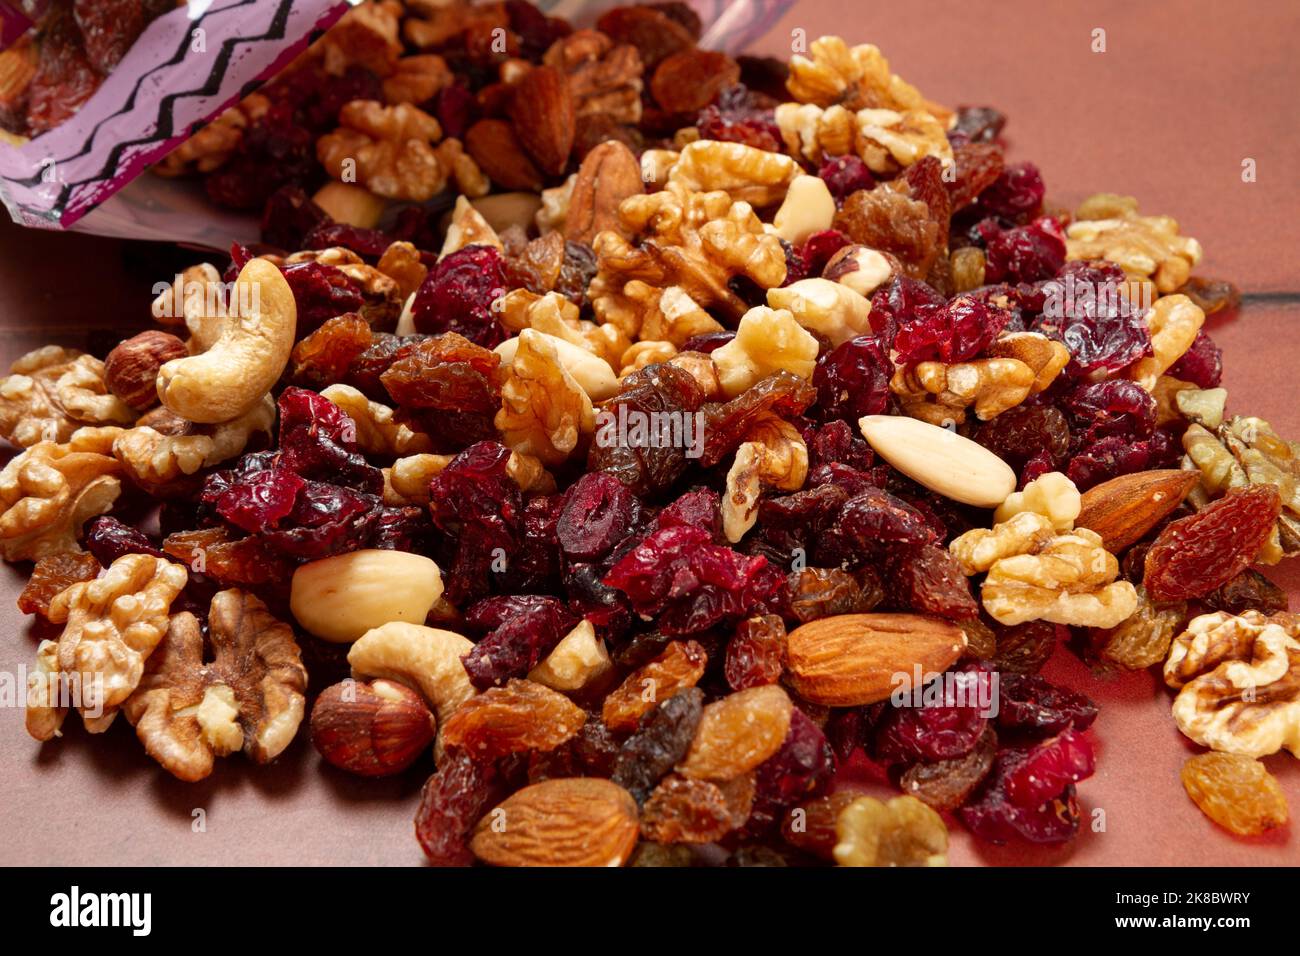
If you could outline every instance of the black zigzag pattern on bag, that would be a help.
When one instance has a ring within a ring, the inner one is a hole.
[[[281,0],[267,30],[259,35],[231,37],[223,41],[213,64],[201,86],[165,95],[159,102],[154,134],[149,136],[122,142],[115,145],[98,171],[86,178],[62,185],[54,211],[61,213],[73,189],[112,178],[117,169],[121,155],[128,149],[166,140],[175,135],[174,105],[181,99],[194,96],[211,96],[218,92],[236,47],[241,44],[283,40],[293,0]],[[79,151],[54,160],[54,164],[65,163],[90,152],[99,130],[103,124],[132,110],[139,92],[146,80],[155,73],[180,63],[187,56],[193,29],[201,26],[210,17],[218,16],[240,7],[254,4],[258,0],[243,0],[235,5],[207,11],[195,21],[171,57],[139,77],[121,108],[101,120],[90,130]],[[12,181],[27,186],[36,186],[41,180],[44,167],[29,179]]]

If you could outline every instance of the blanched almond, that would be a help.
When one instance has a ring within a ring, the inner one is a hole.
[[[898,470],[930,489],[953,500],[985,508],[996,508],[1015,490],[1017,479],[1014,471],[995,454],[973,441],[944,428],[905,416],[871,415],[859,420],[860,431],[877,453]]]
[[[438,566],[430,559],[421,555],[393,550],[365,549],[309,562],[294,572],[291,585],[290,606],[296,620],[311,633],[328,641],[341,642],[355,641],[371,629],[392,621],[422,623],[442,593],[443,587]]]

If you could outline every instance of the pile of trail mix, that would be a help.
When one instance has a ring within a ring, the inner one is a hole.
[[[430,773],[415,811],[415,835],[431,862],[444,865],[945,864],[952,825],[992,842],[1066,843],[1080,830],[1077,786],[1094,772],[1094,701],[1038,673],[1061,644],[1099,668],[1162,669],[1178,728],[1203,749],[1182,771],[1189,798],[1229,832],[1254,835],[1287,822],[1287,802],[1260,757],[1300,747],[1300,622],[1281,591],[1254,568],[1300,553],[1300,449],[1258,418],[1230,413],[1207,317],[1237,308],[1233,286],[1192,276],[1201,246],[1123,195],[1095,195],[1072,213],[1049,206],[1037,167],[1005,160],[996,109],[939,107],[891,71],[879,49],[824,36],[786,65],[699,49],[697,20],[679,3],[615,8],[581,31],[513,0],[489,5],[362,3],[233,130],[225,155],[198,158],[213,198],[264,211],[265,244],[185,269],[153,303],[160,327],[124,340],[104,358],[50,345],[20,358],[0,385],[0,434],[22,450],[0,473],[0,548],[8,561],[35,563],[19,607],[63,629],[35,651],[26,726],[39,741],[56,736],[70,709],[100,733],[121,713],[151,756],[181,780],[198,781],[235,750],[266,764],[296,740],[304,719],[324,760],[360,777]],[[872,774],[900,791],[885,801],[860,792]]]

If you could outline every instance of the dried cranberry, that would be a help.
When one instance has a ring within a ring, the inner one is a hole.
[[[1042,314],[1035,326],[1035,330],[1060,339],[1071,352],[1071,361],[1066,371],[1069,375],[1083,376],[1098,370],[1113,372],[1124,368],[1151,352],[1150,335],[1140,310],[1136,310],[1120,292],[1124,273],[1114,264],[1073,261],[1065,264],[1056,277],[1042,284],[1040,290],[1043,296]]]
[[[1165,466],[1177,460],[1180,446],[1166,431],[1157,428],[1148,439],[1136,441],[1120,436],[1106,437],[1085,446],[1072,457],[1066,469],[1066,474],[1080,490],[1086,490],[1109,479],[1136,472]]]
[[[762,557],[749,557],[714,543],[708,531],[691,526],[674,526],[654,532],[624,556],[605,577],[605,583],[627,593],[636,611],[644,615],[658,615],[659,628],[666,634],[693,634],[728,619],[747,615],[779,589],[783,576]]]
[[[294,295],[297,311],[296,335],[300,338],[315,330],[327,320],[343,314],[361,310],[366,303],[361,291],[349,277],[336,267],[316,262],[302,262],[285,266],[282,271]]]
[[[1222,351],[1202,328],[1198,333],[1188,351],[1169,369],[1168,374],[1176,378],[1191,382],[1200,388],[1205,389],[1217,387],[1221,381],[1223,368]]]
[[[481,596],[489,591],[498,557],[510,557],[516,552],[523,519],[522,492],[507,470],[511,452],[497,442],[484,441],[471,446],[460,453],[432,480],[430,510],[434,524],[454,539],[454,546],[445,585],[448,599],[455,603]]]
[[[169,557],[160,549],[141,531],[110,516],[98,516],[86,525],[84,542],[87,549],[102,567],[108,567],[119,558],[128,554],[146,554],[161,558]]]
[[[1038,169],[1033,163],[1023,162],[1007,166],[995,181],[981,193],[978,205],[985,215],[997,217],[1017,223],[1025,223],[1032,219],[1041,208],[1045,192],[1045,185]]]
[[[380,230],[357,227],[346,223],[328,222],[320,222],[303,237],[301,248],[315,250],[343,247],[372,262],[377,261],[394,241],[390,235]]]
[[[799,254],[805,264],[807,275],[817,277],[822,275],[827,264],[836,253],[853,242],[840,230],[828,229],[816,232],[809,236],[801,246]]]
[[[958,810],[961,820],[979,838],[999,844],[1018,839],[1040,844],[1059,844],[1069,841],[1078,830],[1080,814],[1073,783],[1067,779],[1076,776],[1081,779],[1091,773],[1091,751],[1086,741],[1072,735],[1064,746],[1054,746],[1051,741],[1031,750],[1008,749],[1001,752],[991,773],[974,800]],[[1009,790],[1013,788],[1020,800],[1035,799],[1045,794],[1047,786],[1062,783],[1058,791],[1045,797],[1039,805],[1027,806],[1012,801]],[[1043,773],[1043,787],[1025,786],[1026,777],[1034,775],[1040,767]]]
[[[666,506],[657,514],[651,527],[651,531],[677,526],[693,526],[707,531],[716,541],[720,541],[721,529],[720,499],[718,493],[709,489],[695,489],[684,494]]]
[[[847,197],[858,190],[875,188],[875,180],[865,163],[855,155],[847,154],[843,156],[825,158],[820,166],[817,174],[826,184],[837,205],[841,206]]]
[[[959,141],[971,143],[991,143],[999,137],[1006,123],[1006,116],[994,107],[972,107],[964,106],[957,108],[954,124],[948,131],[949,139],[955,143]]]
[[[477,105],[473,94],[460,82],[456,82],[442,88],[435,98],[433,112],[439,123],[445,136],[463,139],[465,132],[478,117]]]
[[[761,104],[759,99],[742,84],[737,84],[721,90],[710,104],[700,111],[695,124],[703,139],[742,143],[755,148],[776,152],[782,152],[783,137],[775,121],[774,108]]]
[[[834,755],[830,744],[820,726],[796,707],[792,712],[789,731],[779,750],[756,768],[754,801],[749,820],[745,828],[746,834],[758,834],[770,828],[785,809],[801,801],[819,796],[826,791],[834,772]]]
[[[885,348],[875,336],[865,335],[851,339],[819,357],[813,376],[818,398],[817,409],[825,419],[838,419],[855,424],[863,416],[883,413],[889,401],[889,381],[894,371]]]
[[[338,406],[316,393],[306,389],[290,387],[282,393],[278,403],[280,422],[280,453],[278,465],[303,477],[329,481],[374,495],[381,494],[383,487],[383,476],[380,470],[368,464],[356,447],[356,425]]]
[[[640,518],[640,503],[628,488],[609,473],[594,472],[583,475],[569,490],[556,527],[558,541],[566,556],[572,559],[590,560],[602,557],[634,530]]]
[[[263,242],[287,250],[303,249],[303,238],[320,224],[331,222],[329,215],[315,203],[301,186],[294,184],[281,187],[267,199],[263,211],[261,223],[261,234]]]
[[[492,631],[461,659],[473,684],[480,689],[503,684],[508,678],[524,676],[544,658],[577,622],[576,616],[556,597],[531,595],[510,595],[488,598],[473,605],[465,612],[465,621],[471,628]]]
[[[921,706],[907,704],[886,710],[874,732],[873,755],[886,764],[938,761],[963,756],[974,748],[989,722],[983,708],[993,705],[996,689],[991,672],[975,664],[966,669],[936,676],[930,684],[918,690]]]
[[[971,296],[957,296],[942,309],[917,310],[912,319],[901,319],[893,343],[900,363],[910,364],[922,361],[961,362],[975,357],[992,342],[1010,318],[1009,313],[990,306]]]
[[[1157,410],[1155,399],[1135,381],[1118,379],[1081,385],[1064,400],[1064,406],[1073,418],[1073,432],[1081,444],[1092,442],[1111,435],[1117,435],[1128,438],[1144,438],[1150,436],[1155,426]]]
[[[947,304],[946,298],[926,283],[899,274],[885,287],[876,291],[872,297],[872,308],[869,318],[871,326],[886,347],[891,346],[900,325],[930,320],[943,311]]]
[[[1086,730],[1094,721],[1098,711],[1097,705],[1084,695],[1056,685],[1035,674],[1004,673],[1000,675],[997,722],[1001,730],[1019,732],[1041,737],[1060,733],[1071,727],[1078,731]]]
[[[374,496],[324,482],[307,481],[298,494],[293,508],[280,522],[280,528],[263,532],[262,537],[272,548],[304,560],[315,560],[335,554],[356,550],[369,546],[373,528],[381,512],[381,500]]]
[[[1051,470],[1066,461],[1070,450],[1071,434],[1067,419],[1059,409],[1049,405],[1021,405],[979,425],[972,434],[973,439],[995,453],[1017,471],[1021,471],[1029,461],[1042,456],[1052,464]]]
[[[456,332],[473,342],[489,349],[506,339],[506,331],[497,319],[492,304],[505,293],[504,262],[497,248],[484,245],[471,245],[443,257],[428,275],[416,293],[412,308],[412,316],[417,329],[427,333]]]
[[[219,206],[243,211],[260,212],[271,194],[284,184],[309,184],[318,173],[319,169],[314,148],[315,138],[310,130],[300,124],[293,108],[287,104],[273,104],[261,118],[246,129],[232,155],[222,167],[207,176],[204,184],[208,197]]]
[[[1005,791],[1009,801],[1019,807],[1034,809],[1054,798],[1068,786],[1091,776],[1095,768],[1093,748],[1081,734],[1073,730],[1066,730],[1058,736],[1031,750],[1025,760],[1012,769],[1005,780]]]
[[[1003,230],[994,219],[985,219],[977,228],[985,246],[985,275],[988,282],[1032,283],[1054,277],[1065,263],[1066,250],[1063,232],[1058,221],[1049,217],[1041,217],[1028,224]]]
[[[822,465],[839,464],[864,472],[874,465],[874,454],[869,444],[855,432],[856,421],[851,425],[846,419],[837,419],[804,431],[803,435],[808,450],[810,467],[815,468]]]
[[[216,499],[215,506],[217,513],[229,523],[247,532],[254,533],[273,529],[294,510],[298,494],[306,484],[305,480],[292,471],[276,468],[259,472],[242,481],[233,484]]]

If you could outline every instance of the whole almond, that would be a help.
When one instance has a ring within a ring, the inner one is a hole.
[[[1164,469],[1124,475],[1093,487],[1082,494],[1080,514],[1075,521],[1076,527],[1086,528],[1100,535],[1107,552],[1116,553],[1136,542],[1179,505],[1199,480],[1199,472],[1174,469]]]
[[[539,191],[544,183],[542,174],[528,157],[511,124],[502,119],[484,119],[477,122],[466,131],[465,146],[471,156],[493,183],[510,190]]]
[[[886,415],[870,415],[858,420],[861,432],[873,449],[891,465],[924,486],[952,500],[985,508],[997,508],[1015,489],[1017,481],[1015,472],[995,454],[973,441],[944,428],[904,416]]]
[[[556,778],[521,789],[489,812],[475,826],[469,848],[479,860],[498,866],[622,866],[635,847],[639,830],[637,805],[630,792],[603,778]]]
[[[787,665],[789,684],[800,697],[814,704],[840,707],[857,706],[886,700],[897,687],[910,685],[918,666],[922,674],[942,672],[957,660],[967,643],[963,630],[945,619],[911,614],[872,613],[833,616],[812,621],[795,629],[787,637]]]
[[[619,230],[618,209],[624,199],[642,193],[644,186],[639,163],[629,148],[621,142],[610,140],[595,147],[583,160],[575,181],[565,222],[565,239],[591,244],[597,234],[608,229]]]
[[[556,67],[540,66],[529,71],[515,85],[508,112],[518,138],[542,172],[554,175],[562,173],[567,166],[576,130],[575,106],[566,75]]]

